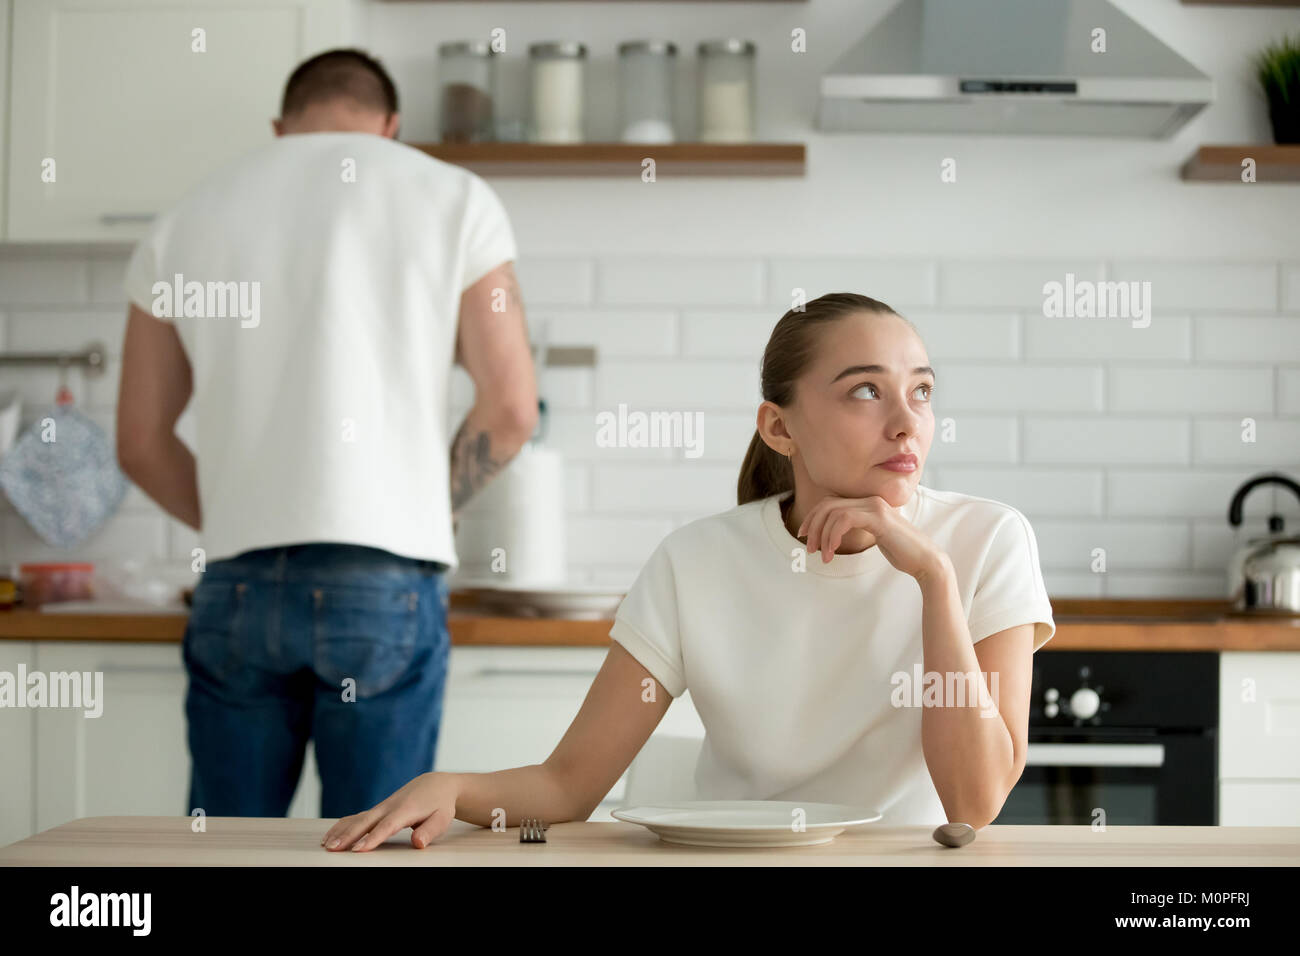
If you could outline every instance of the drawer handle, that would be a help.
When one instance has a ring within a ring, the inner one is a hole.
[[[531,668],[509,668],[489,667],[480,669],[474,672],[475,676],[498,676],[569,677],[581,677],[594,678],[599,671],[587,669],[553,669]]]
[[[152,221],[156,217],[156,213],[105,213],[100,216],[100,222],[105,225],[113,225],[123,223],[146,222]]]

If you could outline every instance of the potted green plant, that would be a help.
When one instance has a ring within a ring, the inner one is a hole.
[[[1256,72],[1269,103],[1269,112],[1275,144],[1300,144],[1300,35],[1293,39],[1285,37],[1279,42],[1271,44],[1258,53],[1255,60]]]

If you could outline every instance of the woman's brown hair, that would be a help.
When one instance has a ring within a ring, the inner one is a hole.
[[[899,314],[884,302],[855,293],[830,293],[807,302],[802,310],[792,309],[784,314],[773,329],[762,359],[760,391],[763,399],[787,408],[793,401],[796,383],[814,357],[819,334],[829,322],[857,313],[880,314]],[[738,483],[738,505],[794,489],[794,476],[791,461],[768,446],[756,429],[741,467]]]

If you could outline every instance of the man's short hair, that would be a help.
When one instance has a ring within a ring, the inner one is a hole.
[[[344,98],[352,101],[362,107],[389,115],[398,111],[398,96],[393,81],[380,63],[360,49],[334,49],[315,55],[297,66],[287,81],[282,100],[281,116],[286,117],[314,104]]]

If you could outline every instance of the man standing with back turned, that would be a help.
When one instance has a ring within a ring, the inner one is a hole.
[[[537,421],[536,379],[513,261],[517,255],[511,226],[495,193],[479,177],[395,141],[399,120],[396,90],[383,66],[358,50],[333,50],[303,62],[287,81],[274,141],[219,170],[156,221],[129,261],[124,285],[130,305],[118,406],[117,449],[124,472],[165,510],[198,531],[206,569],[196,589],[182,651],[189,679],[185,706],[192,763],[189,808],[211,815],[285,816],[312,738],[321,779],[323,818],[366,810],[433,765],[449,652],[447,573],[456,567],[453,514],[528,441]],[[447,405],[452,364],[462,365],[475,382],[476,401],[448,448]],[[195,396],[197,460],[174,430],[191,395]]]

